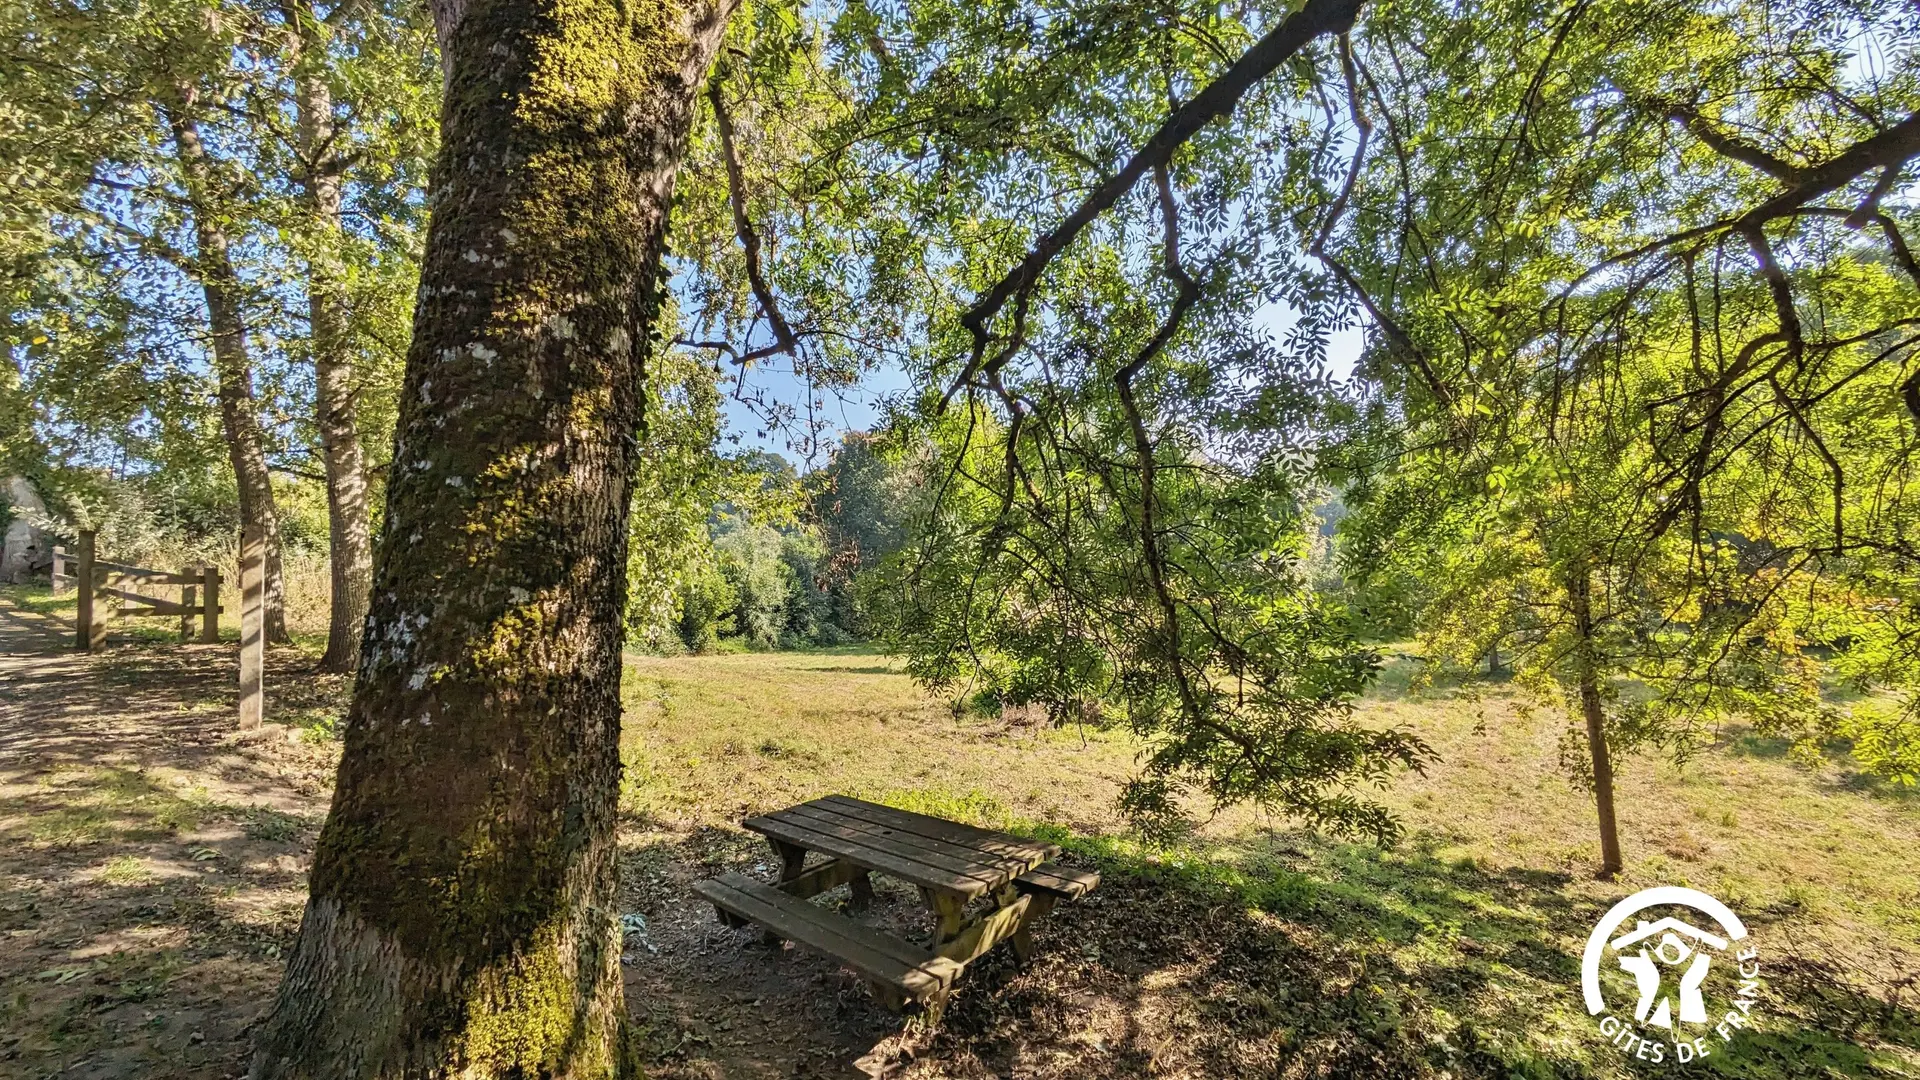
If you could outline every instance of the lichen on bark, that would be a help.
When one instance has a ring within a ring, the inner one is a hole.
[[[359,670],[332,812],[317,846],[306,915],[272,1016],[259,1032],[254,1077],[607,1077],[621,1074],[624,1046],[613,827],[619,776],[619,694],[627,523],[644,359],[672,184],[698,90],[731,4],[597,0],[482,0],[436,4],[448,78],[431,221]]]

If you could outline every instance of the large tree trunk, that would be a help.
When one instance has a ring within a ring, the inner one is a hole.
[[[731,2],[488,0],[434,2],[448,82],[430,228],[360,666],[331,813],[318,843],[303,924],[272,1016],[258,1031],[255,1078],[608,1077],[626,1072],[615,837],[627,515],[645,356],[659,302],[660,255],[674,177],[701,82]]]
[[[1583,567],[1576,572],[1568,584],[1577,637],[1575,661],[1578,669],[1578,687],[1590,754],[1600,833],[1603,876],[1611,877],[1621,871],[1623,864],[1615,817],[1612,768],[1606,741],[1591,606],[1591,573]]]
[[[183,85],[167,111],[191,211],[196,244],[193,271],[200,284],[209,313],[213,357],[223,429],[236,482],[243,524],[257,526],[266,540],[264,615],[267,640],[277,643],[287,642],[279,524],[253,391],[242,305],[242,289],[230,257],[229,241],[215,194],[211,167],[192,113],[195,91]]]
[[[331,94],[324,67],[326,41],[309,2],[292,0],[281,8],[288,23],[295,70],[297,143],[302,161],[302,188],[314,231],[308,290],[310,333],[316,380],[315,423],[322,447],[328,499],[331,594],[327,646],[319,664],[320,670],[346,672],[357,668],[362,630],[368,604],[372,562],[367,473],[356,421],[354,371],[349,350],[348,303],[336,248],[343,235],[341,215],[344,162],[337,145]]]

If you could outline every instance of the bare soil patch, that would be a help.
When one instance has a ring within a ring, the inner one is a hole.
[[[92,657],[70,651],[69,625],[0,602],[0,936],[0,1076],[222,1078],[244,1071],[247,1031],[269,1001],[303,900],[308,851],[327,804],[335,751],[279,724],[243,738],[234,728],[233,646],[119,645]],[[290,686],[309,661],[295,650],[274,653],[271,674]]]

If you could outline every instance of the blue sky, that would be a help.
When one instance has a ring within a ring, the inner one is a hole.
[[[869,429],[878,419],[882,398],[908,390],[907,378],[898,368],[886,368],[870,373],[857,387],[825,396],[821,415],[829,427],[812,462],[807,462],[807,447],[788,444],[799,437],[782,432],[769,432],[750,406],[730,397],[724,401],[722,410],[727,436],[739,436],[739,446],[776,452],[803,470],[825,464],[825,456],[839,431]],[[755,365],[748,386],[763,390],[767,397],[802,408],[808,397],[805,384],[796,378],[782,357]],[[1365,328],[1355,327],[1336,332],[1329,343],[1328,364],[1333,376],[1343,380],[1351,376],[1364,344]],[[1291,326],[1296,314],[1283,304],[1275,303],[1261,309],[1255,319],[1276,341]]]

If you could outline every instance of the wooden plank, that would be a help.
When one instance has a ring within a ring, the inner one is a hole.
[[[883,849],[900,853],[911,852],[916,859],[962,872],[994,877],[997,881],[1025,872],[1044,860],[1045,855],[1038,851],[1019,857],[998,854],[958,844],[923,837],[807,803],[769,816],[777,819],[794,821],[808,827],[843,835],[853,834],[873,838],[870,842]]]
[[[865,832],[823,814],[816,816],[802,808],[793,808],[770,816],[774,820],[827,834],[852,844],[939,868],[986,883],[988,890],[998,889],[1008,884],[1014,876],[1037,862],[1037,856],[1026,860],[1006,860],[963,849],[958,857],[915,846],[913,837],[887,836],[874,832]],[[969,897],[947,890],[921,886],[929,905],[945,917],[947,905],[952,906],[956,929],[964,920],[960,911]],[[861,862],[861,856],[853,855],[852,860]]]
[[[243,529],[240,563],[242,614],[239,665],[239,709],[238,724],[241,729],[257,728],[263,721],[263,679],[265,640],[264,610],[265,592],[265,542],[263,533],[257,526],[249,525]]]
[[[1051,893],[1036,893],[1028,896],[1029,906],[1027,915],[1010,938],[1017,957],[1023,964],[1031,959],[1035,951],[1035,947],[1032,937],[1032,926],[1052,910],[1057,900]]]
[[[1000,908],[967,926],[956,935],[936,945],[937,954],[964,966],[985,953],[1001,942],[1013,937],[1026,926],[1033,913],[1031,908],[1034,897],[1022,895],[1011,904]]]
[[[824,805],[842,812],[923,836],[1018,857],[1030,851],[1042,852],[1042,859],[1057,856],[1059,849],[1055,844],[1027,839],[951,821],[834,794],[804,805]]]
[[[957,938],[967,926],[966,901],[952,895],[922,889],[923,901],[935,916],[931,943],[935,948],[943,946]]]
[[[848,860],[856,864],[896,876],[913,883],[968,897],[984,894],[994,886],[992,880],[984,874],[970,874],[927,862],[910,854],[883,850],[863,841],[857,834],[845,835],[796,821],[767,817],[746,819],[743,827],[775,839]]]
[[[148,584],[175,585],[197,584],[199,580],[197,576],[190,576],[183,572],[171,572],[161,571],[102,560],[97,560],[95,566],[108,572],[124,580]]]
[[[929,850],[959,857],[1018,866],[1024,871],[1053,854],[1052,846],[1038,843],[1022,843],[1015,851],[991,833],[985,834],[989,839],[974,841],[956,841],[927,836],[901,827],[893,823],[877,821],[871,816],[854,813],[841,806],[816,800],[776,814],[793,814],[800,817],[829,818],[848,826],[889,836]]]
[[[972,826],[964,823],[917,813],[840,795],[834,795],[818,799],[807,805],[826,805],[838,811],[931,838],[1004,853],[1020,854],[1033,849],[1057,855],[1057,845]]]
[[[95,602],[95,576],[96,534],[91,530],[81,530],[78,541],[79,553],[77,578],[76,647],[79,651],[94,652],[104,647],[107,633],[103,606]]]
[[[914,843],[915,838],[894,836],[850,825],[828,815],[801,814],[794,808],[766,816],[773,821],[827,835],[871,853],[881,852],[961,876],[981,880],[989,890],[1003,883],[1032,864],[1018,862],[998,866],[979,852],[964,852],[960,857],[939,852]],[[853,855],[854,861],[860,862],[859,855]]]
[[[739,874],[730,874],[696,884],[693,891],[721,909],[751,921],[791,941],[842,962],[864,976],[886,984],[917,1000],[932,997],[948,989],[963,967],[948,958],[930,957],[910,944]]]
[[[112,596],[128,602],[151,605],[151,609],[131,610],[122,609],[121,615],[127,617],[150,616],[163,616],[176,617],[186,613],[187,609],[172,601],[151,597],[112,587],[102,586],[97,591],[98,595]]]
[[[1078,898],[1093,890],[1099,884],[1100,876],[1096,871],[1076,870],[1047,863],[1015,878],[1015,885],[1024,892],[1042,892],[1069,899]]]
[[[798,897],[810,897],[852,881],[856,876],[864,878],[866,871],[846,860],[836,858],[792,878],[781,881],[777,887],[782,891]]]
[[[778,880],[785,882],[798,878],[803,872],[807,851],[804,847],[798,846],[770,837],[768,842],[776,855],[782,862],[782,870]]]
[[[981,895],[993,888],[993,882],[976,876],[960,874],[944,867],[934,866],[913,858],[878,849],[870,845],[794,823],[771,818],[755,817],[742,822],[743,827],[766,836],[834,856],[848,859],[856,864],[896,876],[913,883],[969,897]]]
[[[220,574],[212,566],[202,567],[202,585],[204,593],[200,642],[204,644],[214,644],[218,642],[218,617],[222,610],[219,598]]]

